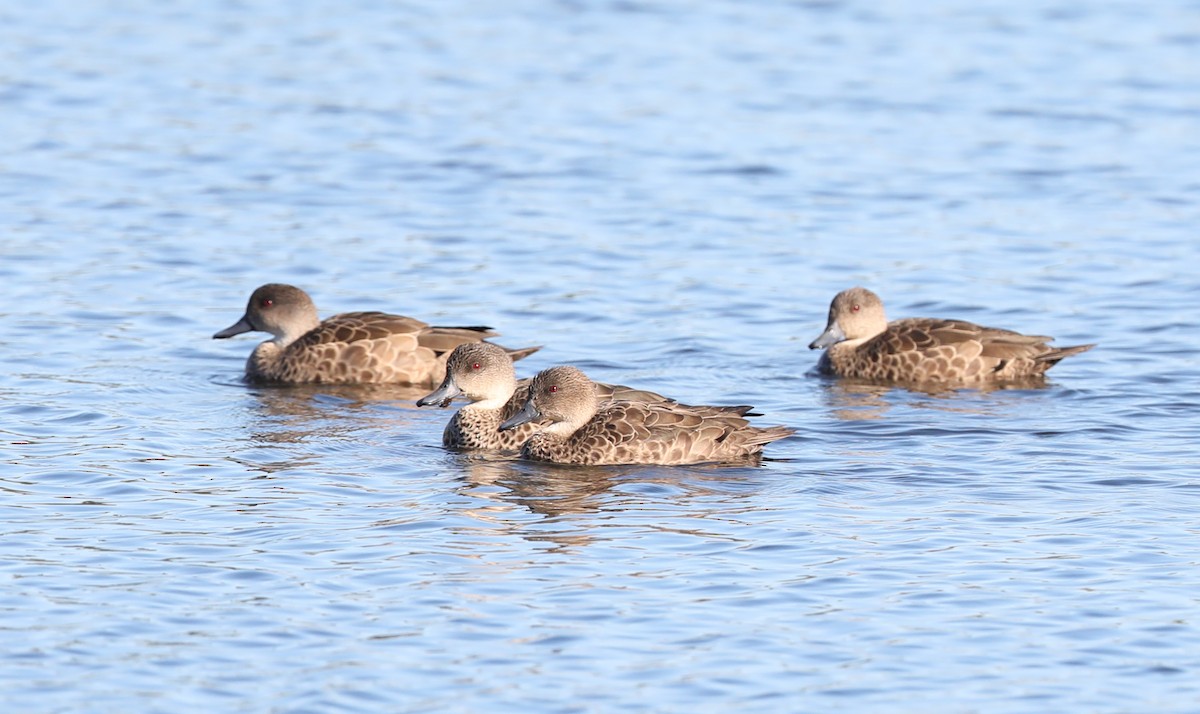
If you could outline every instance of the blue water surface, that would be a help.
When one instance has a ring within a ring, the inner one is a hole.
[[[49,1],[0,5],[0,708],[16,712],[731,712],[1188,712],[1200,709],[1200,278],[1200,4],[1189,3],[747,1],[255,2]],[[440,324],[495,325],[507,346],[545,345],[518,366],[523,375],[559,362],[690,402],[756,404],[760,422],[797,428],[760,466],[564,468],[443,451],[439,436],[450,411],[413,407],[425,389],[255,388],[239,380],[254,338],[209,339],[239,317],[252,288],[276,280],[308,289],[323,312],[382,309]],[[817,378],[810,350],[835,292],[858,283],[883,295],[891,316],[950,316],[1099,346],[1054,368],[1045,387],[928,394]]]

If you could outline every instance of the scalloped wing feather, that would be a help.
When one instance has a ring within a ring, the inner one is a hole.
[[[821,370],[841,376],[900,383],[966,383],[993,382],[1042,376],[1048,368],[1064,357],[1084,351],[1091,347],[1054,349],[1046,345],[1053,338],[1037,335],[1026,335],[1009,330],[981,326],[967,321],[929,318],[909,318],[890,323],[885,331],[856,347],[835,345],[827,351],[820,364]]]
[[[527,458],[564,463],[585,464],[649,463],[671,465],[733,460],[758,453],[765,444],[793,433],[789,427],[761,429],[749,426],[749,421],[725,412],[714,414],[676,404],[617,402],[602,407],[592,419],[569,437],[563,439],[542,433],[535,435],[525,445],[523,453]]]

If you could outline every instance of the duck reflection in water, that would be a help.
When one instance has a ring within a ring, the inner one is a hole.
[[[756,491],[744,487],[759,475],[752,465],[743,469],[714,464],[673,467],[635,465],[613,466],[570,466],[532,462],[492,453],[475,452],[449,455],[463,471],[460,495],[475,499],[485,499],[490,503],[464,509],[464,513],[482,522],[489,534],[498,530],[531,541],[557,543],[555,550],[583,547],[603,537],[597,527],[596,514],[621,512],[626,504],[639,509],[645,506],[637,491],[644,490],[683,492],[682,496],[670,500],[670,509],[685,508],[692,499],[699,499],[697,518],[703,518],[717,496],[716,508],[725,515],[731,509],[728,501],[754,497]],[[644,526],[653,530],[679,530],[655,523]],[[706,535],[697,531],[689,531],[699,536]]]
[[[423,387],[387,384],[368,385],[296,385],[255,387],[248,391],[258,400],[250,410],[254,417],[249,427],[249,439],[264,444],[298,444],[315,440],[347,438],[364,429],[404,429],[415,412],[411,402],[425,391]],[[401,411],[389,410],[385,413],[376,409],[382,403]],[[387,424],[382,426],[377,422],[383,413]]]
[[[940,411],[973,414],[989,414],[995,412],[996,402],[986,399],[987,395],[998,392],[1046,390],[1053,387],[1040,377],[995,384],[974,385],[969,388],[932,385],[898,385],[869,380],[840,379],[828,381],[821,386],[821,395],[827,407],[837,419],[850,421],[883,419],[894,404],[888,397],[893,395],[912,406],[912,396],[920,397],[919,406]]]

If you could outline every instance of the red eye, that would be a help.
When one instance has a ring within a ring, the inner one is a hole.
[[[558,392],[558,387],[554,385],[553,385],[549,387],[549,392],[554,393]]]
[[[472,368],[475,370],[479,370],[481,367],[480,363],[477,362],[472,364]]]
[[[859,304],[856,304],[852,305],[851,310],[853,312],[859,312],[860,310],[860,306]]]
[[[265,309],[266,308],[270,308],[273,304],[273,300],[269,298],[265,298],[260,301],[260,306]]]

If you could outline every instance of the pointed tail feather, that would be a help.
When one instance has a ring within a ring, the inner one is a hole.
[[[775,426],[773,427],[759,428],[755,429],[755,433],[746,443],[752,445],[764,445],[791,435],[795,433],[795,428],[784,426]]]
[[[1056,364],[1064,358],[1085,352],[1096,346],[1095,343],[1058,348],[1055,348],[1035,358],[1036,362],[1045,362],[1052,366]]]
[[[487,326],[431,326],[430,329],[437,330],[441,330],[449,332],[461,331],[471,333],[488,333],[483,336],[495,336],[499,334],[493,331],[494,328]]]
[[[515,349],[509,348],[504,348],[514,362],[526,357],[541,349],[543,346],[531,346],[533,347],[519,348]]]
[[[761,416],[761,414],[752,411],[753,407],[748,405],[734,405],[730,406],[720,405],[692,405],[677,403],[680,408],[707,416],[724,417],[734,417],[739,418],[753,416]]]

